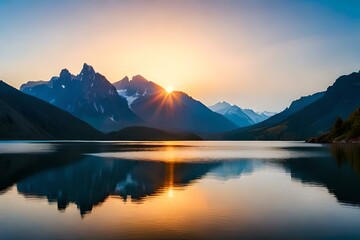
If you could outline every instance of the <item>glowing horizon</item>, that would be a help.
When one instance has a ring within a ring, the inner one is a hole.
[[[171,85],[175,89],[185,92],[208,106],[220,101],[226,101],[244,108],[250,108],[260,111],[280,111],[289,105],[291,101],[302,96],[325,90],[338,76],[360,70],[360,49],[359,45],[360,33],[356,30],[360,23],[360,4],[352,2],[306,1],[238,1],[230,0],[218,1],[214,0],[172,1],[157,0],[151,1],[140,0],[106,1],[35,1],[12,0],[0,2],[0,28],[2,33],[0,39],[0,78],[11,85],[18,88],[21,84],[30,80],[48,80],[59,73],[62,68],[67,68],[73,73],[78,73],[84,61],[93,66],[96,71],[106,76],[110,82],[115,82],[126,76],[142,75],[147,79],[165,87]]]
[[[173,91],[173,87],[171,86],[169,86],[165,89],[168,94],[172,93]]]

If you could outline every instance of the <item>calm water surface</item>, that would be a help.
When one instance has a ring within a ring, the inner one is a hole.
[[[293,142],[205,142],[0,142],[0,239],[238,239],[242,238],[327,239],[360,239],[360,145],[343,145],[331,146]]]

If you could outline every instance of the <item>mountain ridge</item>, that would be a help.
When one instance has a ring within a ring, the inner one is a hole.
[[[219,102],[209,107],[212,111],[216,112],[224,116],[228,119],[233,122],[239,127],[244,127],[249,126],[255,124],[254,120],[247,115],[241,108],[236,105],[231,105],[230,103],[223,101],[224,102]]]
[[[200,134],[210,132],[220,132],[237,128],[235,124],[223,116],[213,112],[202,103],[199,101],[194,99],[184,92],[178,91],[174,91],[170,93],[166,92],[165,89],[153,82],[148,80],[138,74],[130,80],[126,77],[114,84],[117,88],[118,93],[129,100],[129,106],[134,112],[148,123],[150,127],[154,127],[172,131],[188,131]]]
[[[250,140],[304,140],[327,132],[335,121],[337,117],[346,118],[360,105],[360,73],[353,73],[341,76],[324,92],[316,93],[307,97],[315,96],[314,101],[310,101],[310,103],[294,113],[279,119],[280,114],[276,115],[264,122],[257,125],[225,133],[221,137],[222,139],[235,140],[245,139]]]
[[[26,140],[39,139],[43,140],[48,139],[98,139],[102,137],[102,134],[94,129],[88,124],[66,112],[44,101],[21,92],[2,81],[0,81],[0,120],[1,124],[0,129],[0,139],[22,139]]]
[[[25,93],[37,97],[50,103],[62,109],[87,122],[97,129],[105,132],[117,130],[130,125],[134,125],[143,124],[143,121],[134,113],[129,108],[126,100],[117,94],[116,88],[102,75],[96,72],[93,67],[84,63],[82,70],[77,76],[73,75],[66,69],[61,70],[59,77],[52,77],[51,80],[45,83],[34,84],[33,82],[24,84],[19,88]]]

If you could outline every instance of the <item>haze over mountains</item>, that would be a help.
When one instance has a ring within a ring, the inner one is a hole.
[[[20,89],[25,93],[37,97],[58,107],[89,123],[94,127],[102,131],[111,131],[118,130],[124,127],[132,125],[138,125],[143,123],[141,119],[129,109],[128,105],[126,100],[118,95],[114,86],[102,75],[96,72],[91,66],[84,64],[80,73],[76,76],[71,74],[67,69],[63,69],[58,77],[53,77],[50,81],[46,82],[40,81],[39,84],[32,82],[22,85]]]
[[[22,93],[2,82],[0,86],[1,97],[0,101],[1,139],[124,139],[141,140],[162,139],[200,139],[195,133],[207,137],[226,140],[304,140],[311,137],[320,135],[330,130],[337,117],[346,119],[350,113],[360,106],[360,73],[354,73],[339,77],[334,84],[325,91],[302,97],[294,101],[283,111],[270,117],[271,113],[258,113],[249,109],[244,109],[226,102],[221,102],[209,107],[194,99],[185,93],[176,91],[168,92],[154,82],[149,81],[140,75],[134,76],[131,80],[127,77],[113,84],[86,63],[78,75],[72,75],[68,70],[63,69],[59,76],[53,77],[48,81],[31,81],[21,86]],[[113,132],[105,136],[104,132]],[[96,131],[93,127],[103,132]]]
[[[237,128],[236,124],[221,115],[210,110],[205,105],[182,92],[176,91],[169,93],[160,86],[139,75],[134,77],[130,81],[127,77],[113,84],[120,94],[128,100],[130,108],[140,117],[151,126],[160,128],[194,132],[199,133],[219,132]]]
[[[356,109],[360,106],[360,72],[355,72],[351,74],[342,76],[337,79],[334,84],[325,91],[301,98],[291,104],[289,108],[261,123],[248,127],[225,133],[221,137],[222,139],[237,140],[243,139],[250,140],[260,139],[273,140],[302,140],[328,132],[338,117],[345,119]]]
[[[127,76],[125,77],[121,80],[114,83],[113,84],[117,90],[119,95],[120,95],[126,98],[130,107],[132,103],[133,103],[133,101],[142,96],[145,96],[146,94],[150,94],[155,92],[164,91],[164,89],[155,83],[151,81],[149,81],[140,75],[135,75],[130,81]]]
[[[126,77],[113,85],[102,75],[96,72],[91,66],[84,64],[82,71],[77,76],[73,75],[66,69],[62,70],[59,77],[54,77],[47,81],[32,81],[22,85],[20,89],[25,93],[37,97],[54,105],[87,122],[99,130],[105,132],[116,131],[128,126],[135,126],[142,125],[160,128],[175,131],[188,131],[200,133],[212,133],[232,130],[237,128],[237,125],[220,114],[213,112],[200,102],[194,99],[182,92],[176,92],[168,93],[163,88],[139,75],[135,76],[130,80]]]
[[[258,113],[251,109],[243,109],[239,107],[236,105],[232,105],[229,103],[225,101],[221,102],[219,102],[214,105],[208,107],[213,111],[223,115],[224,116],[233,122],[239,127],[244,127],[258,123],[263,121],[276,114],[277,113],[270,112],[266,112]]]
[[[1,81],[0,82],[0,139],[7,140],[142,140],[202,140],[198,135],[188,133],[169,131],[142,126],[129,127],[106,134],[98,131],[88,124],[67,112],[44,101],[35,97],[25,94]]]

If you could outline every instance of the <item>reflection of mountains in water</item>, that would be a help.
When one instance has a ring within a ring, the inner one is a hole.
[[[48,154],[0,155],[0,191],[16,183],[18,192],[26,196],[45,197],[51,202],[57,202],[59,210],[64,210],[71,203],[76,203],[82,215],[91,211],[92,207],[102,202],[110,195],[116,195],[126,201],[129,195],[134,202],[141,202],[151,195],[158,195],[166,189],[172,187],[183,187],[207,175],[223,180],[240,177],[238,176],[250,173],[267,163],[263,161],[247,160],[194,163],[151,162],[111,159],[92,156],[84,157],[83,152],[119,151],[129,150],[129,146],[124,147],[114,146],[110,147],[92,145],[88,146],[76,145],[62,146],[58,152]],[[340,202],[360,206],[360,178],[359,174],[360,158],[360,148],[354,145],[338,146],[333,145],[331,151],[336,160],[328,157],[310,158],[297,158],[275,162],[289,171],[292,177],[306,183],[310,183],[326,187]]]
[[[334,195],[339,202],[356,206],[360,206],[360,147],[354,144],[336,145],[330,145],[330,151],[335,159],[323,158],[304,158],[290,159],[285,161],[281,161],[281,165],[290,171],[292,178],[297,179],[304,183],[308,183],[326,187],[330,193]]]
[[[158,194],[166,188],[171,186],[176,187],[185,186],[205,175],[209,171],[221,163],[178,163],[148,162],[106,159],[90,156],[82,160],[66,166],[38,173],[18,183],[17,188],[19,192],[27,196],[47,197],[50,202],[57,202],[59,210],[65,209],[71,202],[76,204],[80,210],[81,214],[91,211],[93,206],[103,202],[110,195],[119,195],[125,202],[128,196],[131,196],[132,201],[139,202],[143,201],[146,196]]]
[[[241,160],[237,161],[225,161],[220,163],[216,168],[212,169],[210,173],[209,174],[217,179],[224,180],[224,181],[244,175],[250,174],[255,170],[253,169],[258,168],[263,164],[261,163],[257,164],[256,165],[254,160]]]

